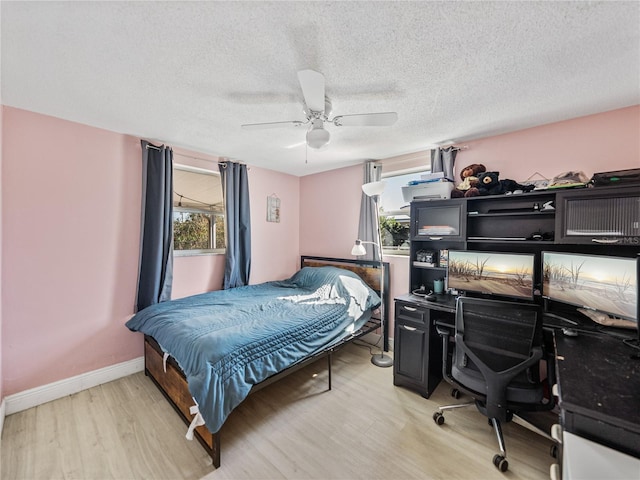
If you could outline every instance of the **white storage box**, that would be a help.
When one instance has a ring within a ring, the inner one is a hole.
[[[453,182],[443,181],[445,182],[432,182],[424,183],[402,187],[403,200],[406,202],[410,202],[414,200],[445,199],[449,199],[454,186]]]

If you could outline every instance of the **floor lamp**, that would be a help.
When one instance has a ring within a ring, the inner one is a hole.
[[[366,255],[365,243],[377,246],[380,266],[380,293],[381,301],[380,308],[381,324],[383,339],[383,346],[379,355],[372,355],[371,362],[375,365],[381,367],[389,367],[393,365],[393,359],[384,353],[385,312],[386,308],[384,300],[384,283],[385,285],[384,265],[382,257],[382,240],[379,222],[379,210],[378,208],[379,198],[385,187],[385,182],[380,181],[376,182],[372,182],[362,185],[363,192],[374,200],[377,237],[377,242],[370,241],[356,240],[351,252],[352,255],[357,256]]]

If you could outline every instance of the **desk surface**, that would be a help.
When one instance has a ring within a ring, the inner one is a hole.
[[[420,305],[426,308],[449,312],[455,312],[456,306],[456,297],[452,295],[442,294],[435,295],[436,299],[435,301],[428,301],[423,297],[412,294],[407,294],[395,297],[396,300],[413,303]]]

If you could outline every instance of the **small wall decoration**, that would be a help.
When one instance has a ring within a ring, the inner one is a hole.
[[[280,200],[275,193],[267,197],[267,222],[273,222],[280,223]]]

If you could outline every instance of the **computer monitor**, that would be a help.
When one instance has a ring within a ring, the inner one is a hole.
[[[449,250],[448,261],[448,287],[466,292],[471,292],[531,300],[533,299],[533,276],[535,255],[526,253],[515,253]]]
[[[637,322],[638,280],[638,268],[636,259],[603,255],[551,252],[542,252],[543,298],[606,314],[613,317]]]

